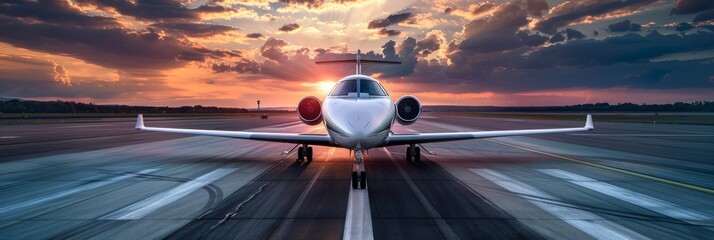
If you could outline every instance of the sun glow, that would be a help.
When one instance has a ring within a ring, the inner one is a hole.
[[[321,81],[317,82],[311,82],[300,84],[303,86],[313,87],[317,88],[320,92],[325,93],[329,93],[327,92],[331,91],[335,84],[335,82],[329,81]]]
[[[335,82],[323,81],[322,82],[318,82],[319,86],[318,84],[320,90],[326,93],[330,91],[331,91],[335,84]]]

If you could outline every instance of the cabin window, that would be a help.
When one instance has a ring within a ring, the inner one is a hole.
[[[386,92],[384,90],[379,83],[375,81],[362,79],[360,82],[360,93],[365,93],[369,95],[367,96],[387,96]]]
[[[330,94],[330,96],[344,96],[355,95],[356,97],[357,89],[357,80],[346,80],[338,83],[335,87]]]

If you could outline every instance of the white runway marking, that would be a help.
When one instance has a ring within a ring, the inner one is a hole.
[[[569,182],[592,190],[650,210],[664,215],[684,221],[703,220],[707,220],[710,218],[698,212],[683,208],[671,203],[639,193],[586,177],[558,169],[540,169],[539,171],[551,176],[565,180]]]
[[[574,206],[563,203],[557,198],[496,171],[488,169],[468,169],[471,171],[516,194],[549,213],[557,217],[576,228],[597,239],[646,239],[648,238],[628,229],[604,219],[590,212],[578,209]]]
[[[61,129],[66,128],[81,128],[94,127],[111,126],[113,125],[111,124],[85,124],[81,125],[77,125],[69,126],[56,127]]]
[[[372,223],[368,192],[367,189],[350,189],[349,196],[348,205],[344,231],[343,235],[343,239],[347,240],[358,239],[363,239],[370,240],[374,238],[373,235]]]
[[[55,200],[74,194],[94,189],[101,187],[120,181],[134,177],[138,175],[151,173],[159,169],[147,169],[134,173],[126,174],[119,176],[114,177],[107,180],[101,181],[97,181],[87,184],[73,188],[67,190],[62,192],[57,193],[40,198],[0,208],[0,215],[15,211],[37,206]]]
[[[121,209],[102,217],[102,219],[109,220],[134,220],[139,219],[153,212],[158,209],[171,203],[227,175],[238,169],[239,168],[221,168],[208,173],[190,181],[184,183],[171,189]]]
[[[0,136],[0,139],[10,139],[19,138],[19,136]]]
[[[568,135],[573,135],[594,136],[615,137],[714,137],[714,134],[599,134],[587,133],[584,133],[580,134],[570,134]]]

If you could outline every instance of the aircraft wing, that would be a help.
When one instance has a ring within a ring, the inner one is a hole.
[[[287,143],[316,145],[329,146],[334,146],[330,138],[327,134],[306,134],[284,133],[253,132],[237,131],[202,130],[194,129],[165,128],[151,127],[146,127],[144,124],[143,117],[140,113],[137,118],[135,129],[145,131],[161,132],[185,134],[213,136],[232,138],[255,140]]]
[[[573,128],[534,129],[522,130],[488,131],[470,132],[429,133],[417,134],[393,134],[388,137],[388,141],[383,146],[414,144],[436,142],[440,142],[461,140],[513,136],[538,134],[561,133],[587,131],[594,129],[591,115],[587,115],[585,127]]]

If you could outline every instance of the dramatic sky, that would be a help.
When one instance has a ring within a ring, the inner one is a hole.
[[[425,0],[421,1],[352,0],[14,0],[0,2],[0,96],[45,100],[63,99],[88,102],[167,106],[202,105],[253,107],[259,98],[264,106],[294,106],[301,97],[312,94],[321,98],[334,82],[355,71],[352,65],[315,65],[313,59],[340,59],[361,48],[366,58],[400,60],[402,65],[365,66],[363,72],[380,80],[394,98],[407,94],[415,95],[425,104],[486,105],[558,105],[603,102],[659,103],[681,101],[714,100],[714,0],[564,0],[466,1]]]

